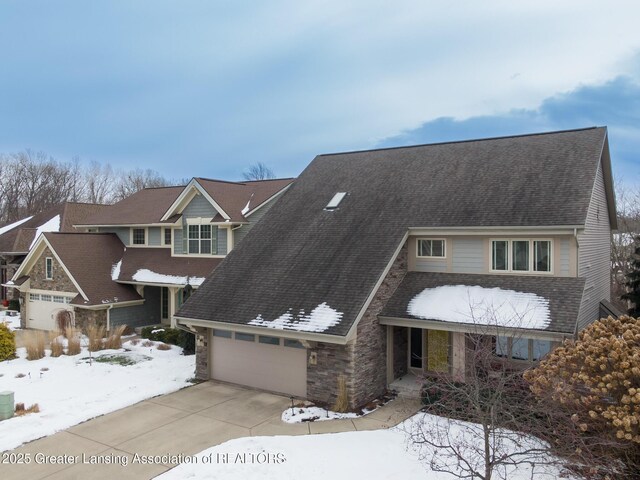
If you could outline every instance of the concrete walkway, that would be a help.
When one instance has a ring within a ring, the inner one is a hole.
[[[167,471],[175,465],[169,463],[148,465],[130,462],[134,455],[191,455],[231,439],[248,436],[299,435],[389,428],[411,416],[420,408],[419,401],[399,398],[365,417],[356,419],[290,424],[283,423],[280,419],[282,411],[291,405],[290,398],[236,386],[210,381],[169,394],[154,398],[88,421],[56,434],[27,444],[12,452],[18,454],[30,454],[31,464],[14,465],[0,464],[0,479],[38,479],[148,479]],[[93,465],[89,463],[92,455],[101,460],[116,459],[126,456],[129,465],[122,467],[120,460],[110,464]],[[64,455],[68,458],[50,458]]]

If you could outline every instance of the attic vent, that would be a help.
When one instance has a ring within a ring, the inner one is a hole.
[[[337,208],[347,193],[345,192],[337,192],[330,201],[325,208],[325,210],[333,210]]]

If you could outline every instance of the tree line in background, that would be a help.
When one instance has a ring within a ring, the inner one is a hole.
[[[611,244],[611,284],[612,288],[611,295],[612,302],[622,310],[626,312],[629,306],[625,298],[628,288],[628,277],[634,270],[634,264],[633,259],[634,251],[638,246],[638,238],[640,234],[640,187],[630,187],[620,180],[616,178],[616,202],[618,230],[612,235]]]
[[[104,164],[94,161],[85,164],[77,157],[67,162],[60,161],[42,151],[25,150],[17,153],[0,155],[0,225],[8,224],[31,215],[37,214],[63,202],[75,202],[111,204],[121,200],[144,188],[183,185],[189,182],[190,178],[173,179],[165,177],[153,169],[113,169],[110,164]],[[257,180],[274,178],[273,171],[264,164],[259,162],[251,166],[243,174],[245,180]]]

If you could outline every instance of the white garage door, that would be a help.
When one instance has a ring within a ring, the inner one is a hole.
[[[68,304],[73,297],[45,294],[38,294],[30,293],[27,308],[27,327],[30,328],[44,330],[57,330],[56,317],[57,313],[62,309],[71,311],[72,307]]]
[[[211,373],[213,379],[244,385],[275,392],[284,393],[300,397],[306,397],[306,350],[299,342],[277,338],[214,330],[210,341],[211,349]]]

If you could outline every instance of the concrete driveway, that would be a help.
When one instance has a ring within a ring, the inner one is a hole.
[[[176,465],[171,463],[135,464],[131,462],[134,455],[191,455],[234,438],[265,435],[297,435],[388,428],[413,415],[420,407],[418,401],[397,399],[364,418],[295,424],[285,424],[280,419],[282,411],[290,405],[290,398],[232,385],[210,381],[169,394],[153,398],[112,413],[93,419],[51,436],[27,444],[11,452],[17,454],[30,453],[31,464],[0,464],[0,478],[5,479],[112,479],[141,479],[152,478]],[[111,464],[91,465],[92,456],[101,461],[112,460]],[[122,466],[125,456],[129,465]]]

